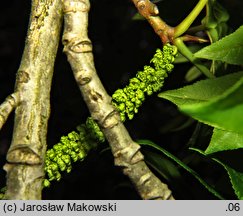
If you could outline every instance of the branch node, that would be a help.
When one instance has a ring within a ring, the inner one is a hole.
[[[63,9],[64,13],[76,13],[77,11],[88,12],[90,8],[90,5],[88,1],[84,1],[80,0],[76,1],[75,0],[71,1],[66,1],[64,0],[63,3],[64,1],[63,5]]]
[[[20,100],[20,96],[18,91],[15,92],[8,96],[5,100],[0,106],[0,130],[6,121],[8,117],[15,107],[16,108],[19,104]]]
[[[149,182],[149,181],[151,177],[151,173],[149,172],[147,173],[142,176],[141,177],[139,180],[138,184],[142,186],[148,182]]]
[[[104,129],[107,129],[112,128],[117,125],[118,125],[119,121],[120,121],[119,114],[116,110],[113,110],[112,112],[107,115],[101,124]]]
[[[139,0],[137,3],[137,5],[139,9],[140,10],[144,10],[146,6],[145,0]]]
[[[159,14],[159,10],[157,6],[151,2],[147,0],[139,0],[137,3],[137,7],[141,14],[143,14],[144,17],[148,18],[150,16],[155,16]]]
[[[30,148],[25,144],[19,144],[9,151],[7,155],[7,160],[9,163],[13,163],[33,165],[37,165],[42,163],[42,161],[39,155]]]
[[[154,4],[153,11],[153,15],[159,15],[159,10],[157,6],[155,5]]]
[[[83,53],[92,52],[92,45],[90,41],[88,40],[84,41],[78,41],[70,46],[70,49],[74,52],[79,53]]]
[[[29,72],[21,71],[22,70],[18,71],[16,79],[17,82],[22,83],[27,83],[30,79],[30,77],[28,73]]]
[[[122,149],[117,151],[114,153],[115,163],[116,165],[124,167],[129,167],[127,166],[135,164],[143,160],[144,158],[140,151],[139,152],[140,147],[141,146],[134,142],[132,142],[126,147]]]
[[[64,46],[64,52],[68,52],[70,50],[76,53],[83,53],[92,52],[92,45],[91,41],[87,39],[85,40],[79,41],[81,40],[77,40],[76,36],[73,34],[68,33],[64,34],[62,42],[63,42]]]
[[[101,103],[103,98],[101,94],[93,89],[92,89],[90,93],[90,99],[93,101],[98,103],[100,101]]]
[[[139,12],[149,23],[153,28],[156,33],[160,38],[164,45],[165,44],[168,42],[173,42],[174,34],[174,28],[166,24],[159,16],[159,10],[157,6],[155,4],[148,0],[132,0]]]
[[[82,71],[80,71],[76,73],[80,73],[80,75],[77,75],[77,79],[76,79],[78,83],[78,85],[82,86],[88,83],[92,80],[91,77],[87,76],[83,76],[82,73]]]

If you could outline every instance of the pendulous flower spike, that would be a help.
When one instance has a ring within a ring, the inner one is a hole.
[[[145,95],[151,95],[156,92],[160,91],[164,83],[164,80],[173,69],[174,67],[173,63],[177,54],[177,48],[173,45],[168,43],[163,46],[163,50],[157,49],[155,54],[149,63],[153,63],[154,67],[150,66],[144,66],[144,70],[138,72],[134,78],[131,78],[128,85],[122,89],[116,90],[112,97],[112,104],[116,107],[120,114],[121,119],[123,122],[127,119],[133,119],[134,114],[138,112],[138,108],[142,105],[142,103],[145,99]]]

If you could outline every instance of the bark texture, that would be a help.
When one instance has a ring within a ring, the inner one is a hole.
[[[145,163],[143,156],[139,150],[140,146],[132,140],[129,134],[120,119],[120,115],[111,104],[111,98],[107,93],[102,84],[97,74],[95,69],[92,51],[92,45],[87,33],[88,23],[88,12],[90,8],[90,4],[88,0],[64,0],[64,32],[63,37],[64,51],[67,55],[69,63],[70,63],[76,80],[93,119],[98,123],[110,145],[113,154],[115,159],[115,164],[121,167],[125,175],[127,175],[135,186],[138,192],[143,199],[173,199],[172,193],[168,188],[166,184],[162,183],[149,169]]]
[[[42,187],[42,183],[44,175],[43,164],[44,166],[44,158],[46,150],[46,143],[47,125],[50,113],[50,92],[55,58],[59,42],[60,33],[62,18],[62,5],[61,0],[33,0],[29,24],[29,28],[26,40],[24,51],[19,69],[17,75],[15,87],[15,91],[18,95],[19,103],[15,112],[15,118],[13,136],[10,148],[7,154],[7,162],[4,167],[7,172],[7,190],[5,196],[6,199],[41,199]]]

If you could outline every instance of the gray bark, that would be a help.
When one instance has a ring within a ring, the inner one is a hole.
[[[143,199],[173,199],[172,193],[168,188],[166,184],[162,183],[149,169],[145,163],[142,153],[139,151],[140,146],[132,140],[129,134],[120,119],[119,113],[116,110],[111,103],[111,98],[107,93],[102,84],[97,74],[95,69],[92,51],[92,45],[87,33],[88,21],[88,12],[90,8],[90,4],[88,0],[64,0],[64,32],[63,36],[64,52],[67,54],[68,60],[71,65],[74,75],[84,99],[94,120],[97,121],[108,141],[115,159],[115,164],[121,167],[125,175],[127,175],[130,179]]]
[[[42,189],[42,183],[44,175],[43,164],[44,166],[44,158],[46,150],[46,143],[47,125],[50,113],[50,92],[55,58],[59,42],[62,16],[62,7],[61,0],[33,0],[28,32],[20,66],[17,75],[15,87],[15,91],[19,96],[19,104],[15,111],[15,118],[13,135],[11,145],[7,154],[7,162],[4,167],[7,172],[7,190],[5,196],[6,199],[41,199]]]

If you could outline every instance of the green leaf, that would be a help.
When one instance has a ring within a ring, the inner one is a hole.
[[[175,59],[174,63],[177,64],[181,63],[185,63],[189,61],[188,59],[179,52]],[[202,45],[196,44],[192,44],[194,45],[188,45],[187,48],[193,53],[194,53],[200,50],[201,48],[202,50]]]
[[[185,80],[188,82],[191,82],[196,79],[202,75],[202,73],[196,66],[192,66],[187,72],[185,76]]]
[[[242,64],[243,48],[243,26],[239,28],[233,33],[210,45],[206,47],[195,53],[195,57],[199,58],[203,58],[213,60],[217,60],[225,62],[229,64],[233,64],[240,65]]]
[[[192,85],[187,86],[180,89],[167,91],[159,94],[159,98],[160,97],[170,100],[178,106],[180,110],[198,120],[204,123],[217,128],[229,131],[238,132],[243,132],[243,99],[242,95],[243,89],[243,72],[239,72],[233,74],[227,75],[217,78],[200,81]]]
[[[214,28],[220,23],[228,21],[229,17],[229,15],[226,9],[215,0],[209,0],[206,6],[207,11],[206,12],[206,16],[202,21],[202,25],[203,23],[206,28]]]
[[[229,166],[222,162],[216,158],[210,158],[215,161],[224,167],[228,174],[233,188],[236,195],[237,195],[238,199],[243,200],[243,173],[238,171],[237,171]],[[193,148],[189,148],[192,150],[196,151],[205,156],[207,155],[201,150]]]
[[[159,94],[158,96],[162,98],[166,99],[174,103],[179,107],[186,104],[190,104],[189,105],[207,101],[212,98],[221,95],[225,90],[229,88],[233,85],[243,76],[243,72],[237,72],[239,73],[235,73],[217,78],[209,79],[196,82],[195,84],[189,85],[179,89],[166,91]]]
[[[145,162],[155,169],[160,175],[168,181],[170,182],[174,179],[180,178],[181,175],[179,171],[177,166],[174,165],[171,161],[157,153],[155,153],[151,151],[145,150],[143,148],[143,153],[145,157]]]
[[[205,154],[210,154],[215,153],[220,151],[233,150],[241,148],[243,148],[243,134],[222,130],[215,128],[214,129],[214,130],[210,143],[208,147],[205,151]]]
[[[228,21],[229,17],[229,15],[227,11],[215,0],[209,0],[206,7],[206,16],[202,21],[203,24],[206,29],[206,33],[207,33],[211,43],[213,43],[217,41],[225,36],[230,33],[231,29],[229,27],[226,22]],[[222,66],[226,65],[222,62],[220,61],[216,61],[212,60],[210,71],[214,74],[223,69]]]
[[[194,176],[207,190],[213,194],[218,198],[220,199],[224,199],[215,189],[206,182],[193,170],[179,159],[175,156],[166,150],[164,149],[160,146],[156,144],[149,140],[137,140],[137,142],[141,145],[149,146],[161,152],[167,156],[167,157],[171,159],[184,169]]]
[[[195,120],[189,117],[182,114],[175,116],[174,118],[167,122],[163,122],[161,126],[157,129],[162,133],[164,134],[166,133],[178,131],[182,130],[192,125],[195,121]]]
[[[243,89],[243,76],[241,79],[223,93],[217,97],[211,99],[206,102],[202,103],[192,104],[187,104],[180,107],[180,110],[198,120],[204,123],[217,128],[234,132],[238,132],[243,133],[243,99],[242,95]]]
[[[223,62],[219,61],[213,61],[211,62],[210,71],[214,74],[219,74],[225,71],[226,71],[227,67],[227,64]]]
[[[208,35],[211,43],[213,43],[224,37],[228,34],[230,33],[227,24],[223,23],[219,25],[216,28],[208,29],[207,32]]]
[[[212,43],[217,41],[223,37],[229,32],[229,28],[227,24],[225,23],[228,21],[229,17],[229,15],[226,9],[215,0],[210,0],[207,2],[206,9],[206,15],[204,19],[203,18],[202,23],[207,30],[208,31],[206,31]]]
[[[235,169],[232,168],[223,163],[217,159],[213,159],[222,165],[226,170],[230,178],[231,183],[235,193],[237,195],[238,199],[243,200],[243,173],[235,170]]]

